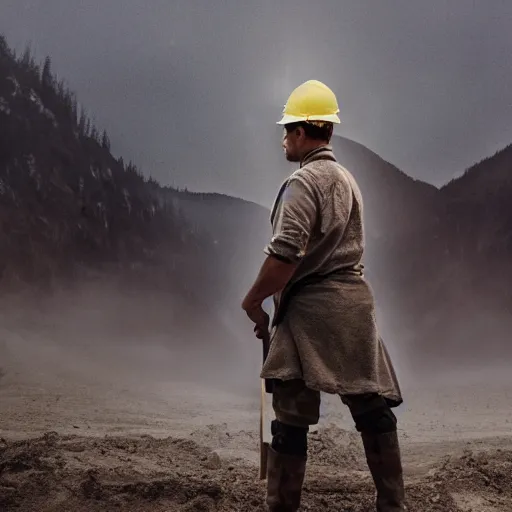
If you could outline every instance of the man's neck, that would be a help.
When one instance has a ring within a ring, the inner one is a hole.
[[[302,164],[307,157],[314,151],[323,147],[328,146],[328,144],[330,143],[326,142],[315,141],[309,145],[308,144],[308,148],[304,150],[300,159],[300,163]]]

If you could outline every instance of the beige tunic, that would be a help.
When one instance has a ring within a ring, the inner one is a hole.
[[[301,168],[295,172],[283,183],[272,209],[271,219],[274,234],[265,252],[300,264],[284,291],[274,297],[275,314],[269,353],[260,376],[267,379],[303,379],[309,388],[324,392],[339,395],[378,392],[388,399],[390,405],[397,406],[403,401],[392,363],[377,330],[373,292],[363,276],[361,263],[364,249],[363,218],[363,204],[360,191],[352,175],[336,161],[331,145],[327,145],[310,152],[301,164]]]

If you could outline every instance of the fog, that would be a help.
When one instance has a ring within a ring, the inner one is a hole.
[[[251,385],[258,391],[257,381],[260,352],[249,325],[245,343],[235,346],[236,339],[229,327],[217,318],[205,316],[204,322],[182,297],[162,292],[152,294],[145,291],[128,293],[94,284],[76,286],[69,290],[63,290],[44,296],[16,295],[4,299],[1,317],[0,360],[5,377],[15,370],[15,365],[22,365],[24,374],[35,375],[39,372],[61,374],[67,378],[108,380],[128,386],[136,386],[143,382],[195,382],[229,387],[237,383],[236,391],[250,390]]]
[[[195,384],[253,398],[258,396],[261,347],[242,311],[226,314],[224,322],[215,317],[200,318],[180,296],[160,292],[154,294],[120,291],[96,284],[77,286],[48,295],[36,296],[30,294],[14,295],[2,301],[0,348],[0,365],[3,381],[13,375],[35,382],[41,376],[39,384],[43,390],[49,376],[71,382],[113,385],[132,391],[155,388],[170,383]],[[411,371],[408,359],[410,355],[392,340],[386,340],[406,396],[408,389],[445,387],[449,389],[470,385],[495,386],[512,384],[508,359],[501,357],[499,349],[491,353],[492,338],[484,341],[488,357],[483,361],[477,350],[474,358],[465,353],[457,357],[456,352],[428,346],[416,360],[413,368],[418,368],[418,360],[424,362],[420,372]],[[468,331],[468,350],[479,341]],[[460,327],[457,336],[465,336]]]

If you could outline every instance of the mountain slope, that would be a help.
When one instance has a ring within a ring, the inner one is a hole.
[[[1,253],[4,280],[52,276],[65,270],[72,274],[83,264],[106,263],[113,258],[119,261],[144,259],[155,246],[158,234],[165,234],[177,250],[179,245],[179,229],[172,217],[157,209],[143,178],[132,165],[126,166],[113,158],[109,151],[107,137],[101,144],[97,132],[79,113],[75,98],[50,74],[47,64],[41,71],[28,56],[17,60],[4,45],[0,45],[0,201],[2,223],[0,227],[3,245]]]
[[[49,60],[41,70],[28,54],[16,59],[4,41],[0,39],[0,213],[0,261],[4,282],[75,274],[85,267],[115,266],[124,271],[146,265],[169,270],[175,281],[206,283],[212,273],[204,272],[203,259],[219,257],[246,258],[251,243],[241,242],[240,220],[250,231],[254,222],[268,227],[267,213],[262,207],[242,200],[222,196],[193,194],[162,187],[152,180],[145,179],[135,166],[111,156],[107,134],[100,135],[77,104],[76,98],[51,73]],[[263,249],[261,237],[253,243]]]
[[[244,317],[239,306],[242,285],[247,285],[249,254],[262,254],[262,239],[244,234],[244,230],[255,232],[264,217],[268,228],[267,211],[261,207],[238,199],[193,195],[164,188],[141,174],[136,167],[111,156],[107,134],[100,135],[65,86],[52,75],[48,59],[41,69],[28,54],[17,58],[0,37],[0,278],[3,294],[34,286],[56,294],[61,287],[74,287],[83,303],[67,313],[72,318],[88,307],[91,288],[98,296],[91,306],[113,336],[144,336],[141,341],[157,339],[169,346],[181,345],[191,352],[198,350],[201,358],[215,357],[220,350],[226,353],[240,345],[239,325]],[[69,299],[62,299],[61,311],[67,311]],[[96,332],[88,340],[93,344],[100,334]],[[245,224],[238,227],[229,219],[237,219]],[[235,273],[233,266],[238,259],[240,265]],[[74,332],[70,339],[77,340],[81,337]],[[123,325],[132,326],[130,334]],[[144,335],[138,330],[144,324]]]
[[[368,270],[377,287],[378,292],[383,294],[383,300],[389,303],[392,295],[396,294],[395,289],[405,286],[413,269],[409,268],[412,260],[420,258],[424,250],[425,242],[435,238],[439,220],[441,201],[439,190],[431,185],[412,178],[361,144],[341,137],[334,137],[332,143],[337,159],[356,179],[363,195],[366,238],[366,258]],[[397,312],[388,312],[388,316],[396,316]]]
[[[458,244],[460,251],[464,252],[474,259],[475,264],[485,265],[491,259],[494,265],[506,266],[512,253],[512,215],[510,205],[510,198],[512,194],[512,144],[488,158],[487,158],[466,171],[462,177],[449,183],[441,190],[445,207],[446,215],[450,220],[449,230],[457,234],[453,242]]]
[[[439,224],[422,245],[421,251],[412,259],[401,290],[399,307],[410,334],[408,351],[412,353],[421,351],[427,361],[436,361],[436,371],[463,366],[477,366],[487,361],[499,361],[512,355],[512,347],[510,343],[512,293],[509,284],[512,280],[512,210],[509,199],[512,194],[512,174],[511,145],[466,171],[461,177],[451,182],[440,190],[441,207],[439,217]],[[408,290],[406,280],[410,283]]]
[[[371,236],[377,238],[393,236],[409,235],[417,230],[418,224],[425,225],[432,225],[435,221],[435,210],[439,201],[438,190],[433,186],[421,181],[413,179],[391,164],[360,144],[345,138],[335,136],[332,142],[333,148],[340,163],[350,171],[356,178],[364,196],[366,214],[368,221],[368,231]]]
[[[441,189],[444,195],[449,198],[467,201],[474,201],[479,202],[487,200],[490,196],[494,198],[497,196],[508,198],[507,191],[512,185],[512,143],[510,145],[478,163],[466,170],[464,174],[460,177],[452,180]]]

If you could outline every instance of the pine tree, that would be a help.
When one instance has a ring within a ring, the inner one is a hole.
[[[4,36],[0,34],[0,55],[11,56],[11,53],[8,45],[6,40]]]
[[[71,120],[75,119],[76,117],[77,116],[73,117],[73,108],[74,96],[72,92],[67,88],[65,88],[64,93],[63,100],[63,104],[66,111],[66,112]]]
[[[126,172],[129,173],[134,173],[135,171],[135,167],[131,160],[130,160],[126,168]]]
[[[93,126],[91,130],[91,134],[90,135],[91,139],[92,139],[97,142],[99,141],[99,134],[97,129],[96,126]]]
[[[81,108],[80,115],[78,123],[78,130],[81,136],[82,136],[86,135],[87,131],[87,118],[85,109]]]
[[[25,49],[20,61],[21,65],[27,69],[28,69],[30,65],[32,59],[30,46],[27,46]]]
[[[41,80],[43,87],[52,87],[54,82],[54,81],[51,70],[51,61],[50,57],[46,57],[44,62],[41,76]]]
[[[64,80],[60,80],[57,85],[57,90],[59,98],[62,100],[65,98],[65,85]]]
[[[77,101],[76,96],[73,95],[72,100],[72,108],[71,106],[72,112],[72,118],[74,123],[78,123],[78,105]]]
[[[104,130],[102,135],[102,139],[101,143],[102,147],[110,151],[110,141],[107,133],[106,130]]]
[[[30,75],[33,80],[38,82],[40,79],[40,73],[39,68],[34,59],[32,55],[30,46],[27,46],[20,60],[20,63],[25,72]]]

